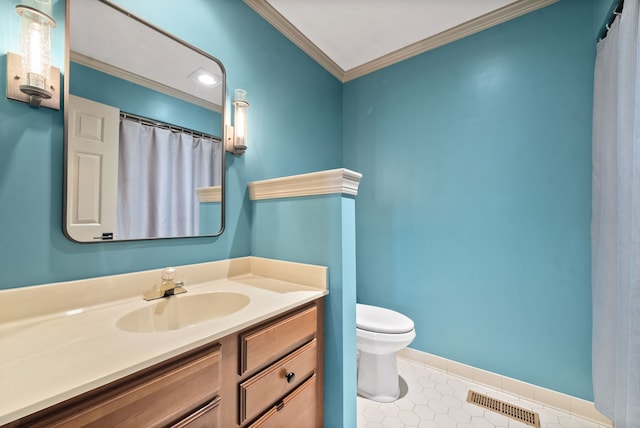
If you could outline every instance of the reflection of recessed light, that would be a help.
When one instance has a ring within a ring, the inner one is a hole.
[[[211,75],[207,74],[200,74],[197,79],[201,83],[208,86],[211,86],[217,83],[215,77]]]
[[[215,74],[208,71],[202,68],[198,68],[197,70],[192,73],[189,77],[200,84],[211,87],[218,85],[221,81],[221,78]]]

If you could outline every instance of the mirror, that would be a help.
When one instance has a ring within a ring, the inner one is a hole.
[[[65,152],[64,231],[68,238],[77,242],[96,242],[220,235],[224,227],[224,164],[223,125],[226,76],[223,66],[216,58],[134,15],[107,0],[67,0],[67,59],[65,78]]]

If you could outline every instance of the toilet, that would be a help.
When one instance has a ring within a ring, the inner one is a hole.
[[[395,353],[410,344],[415,337],[414,323],[411,319],[404,315],[389,309],[363,304],[356,304],[356,329],[357,349],[359,353],[358,364],[357,383],[358,395],[379,402],[391,402],[397,399],[400,393],[396,357]]]

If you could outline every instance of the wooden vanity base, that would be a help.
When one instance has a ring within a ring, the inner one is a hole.
[[[282,426],[323,427],[323,336],[324,308],[323,298],[311,303],[151,367],[33,414],[4,425],[0,428],[38,427],[177,427],[186,428],[273,427]]]

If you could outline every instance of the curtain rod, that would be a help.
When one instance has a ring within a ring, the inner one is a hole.
[[[173,131],[190,134],[195,137],[206,138],[221,142],[221,137],[216,136],[191,129],[178,126],[164,122],[130,113],[122,111],[120,111],[120,119],[135,121],[142,124],[163,129],[167,129]]]
[[[609,30],[616,18],[618,16],[622,13],[624,2],[624,0],[619,0],[615,6],[610,10],[609,14],[609,18],[602,27],[599,33],[597,40],[600,41],[606,37]]]

